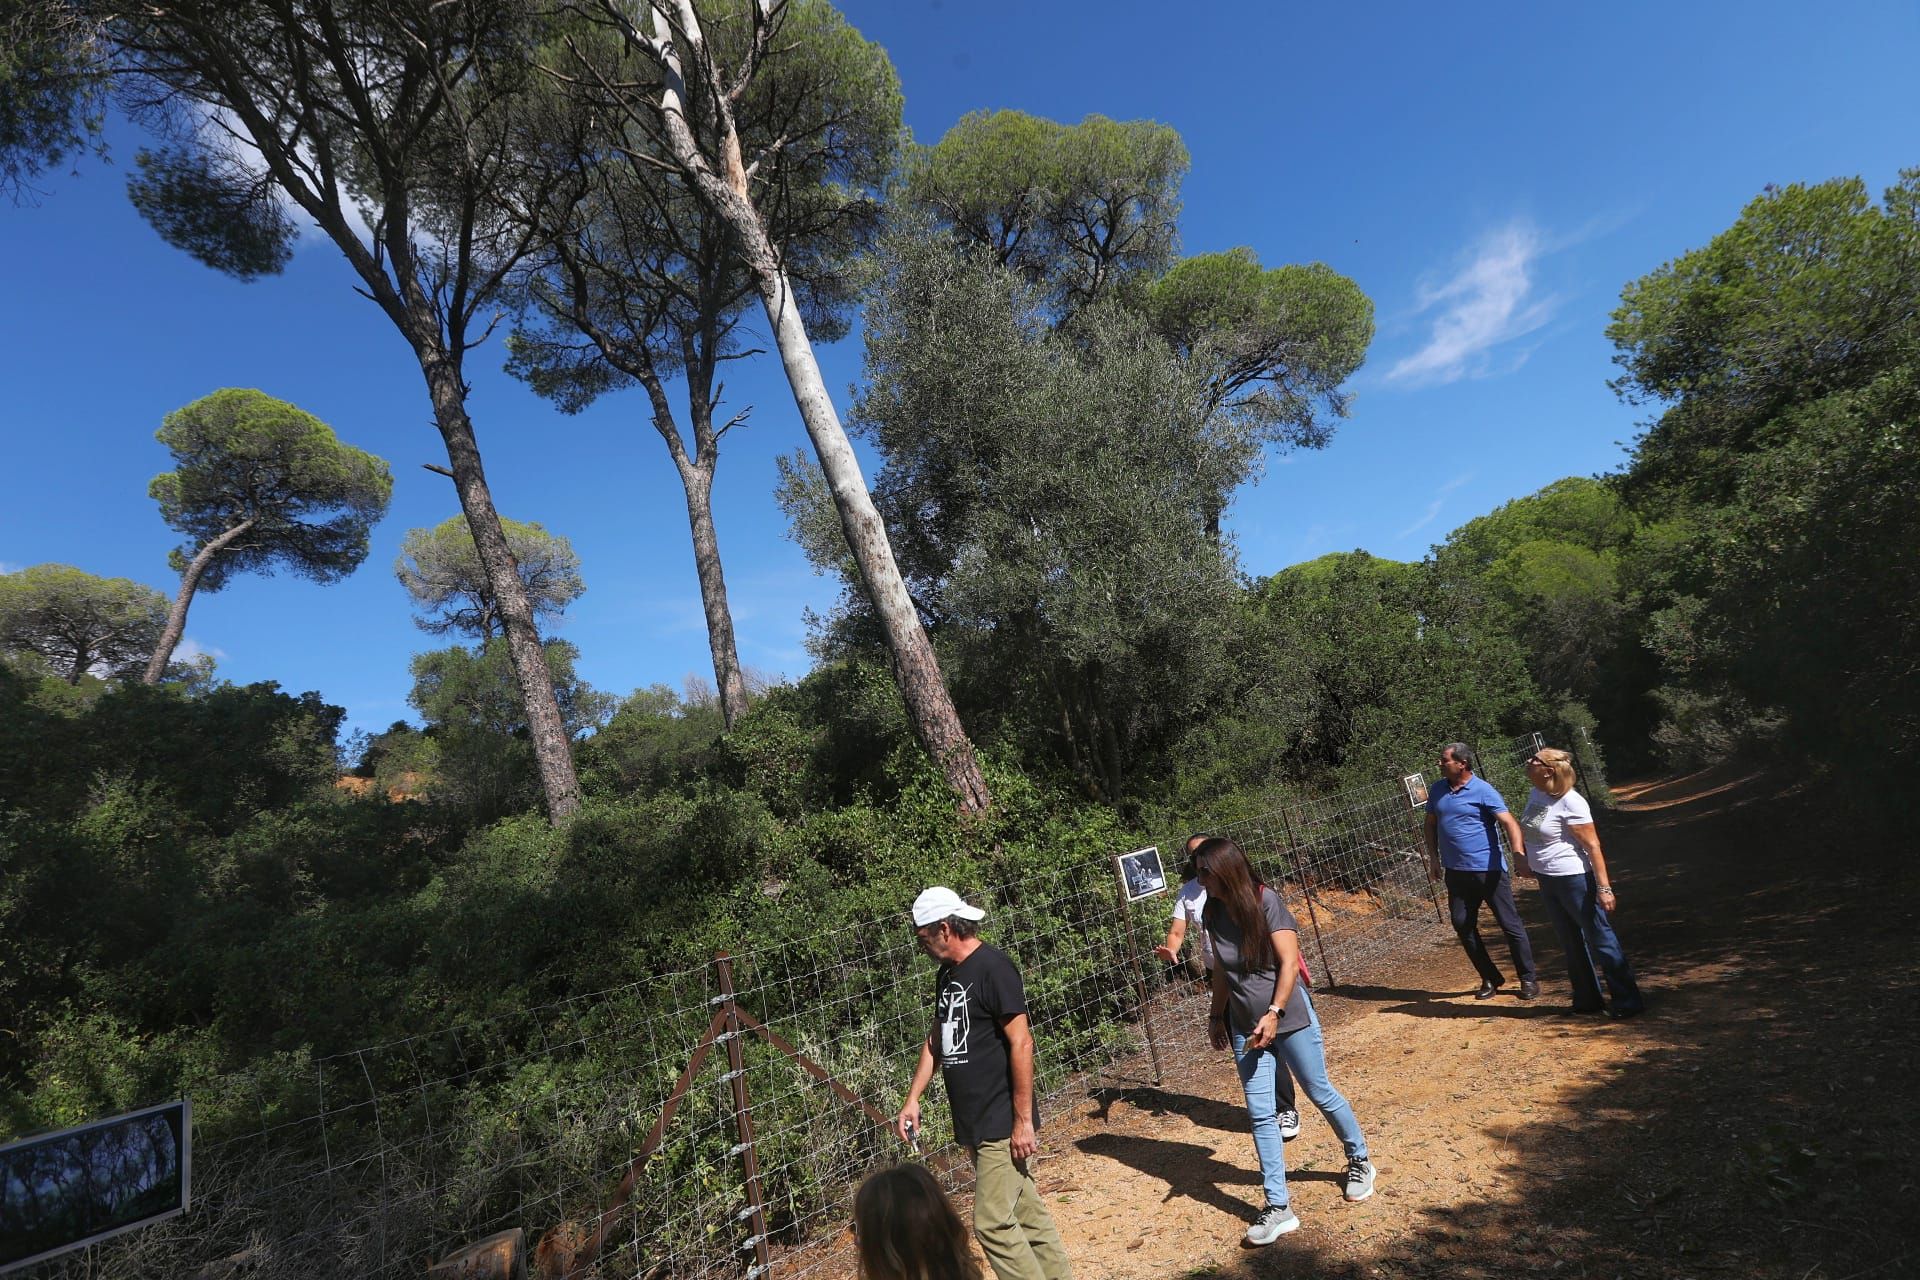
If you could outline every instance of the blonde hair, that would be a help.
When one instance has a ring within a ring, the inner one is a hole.
[[[1575,773],[1570,752],[1554,748],[1543,748],[1532,754],[1548,769],[1551,776],[1549,784],[1542,788],[1551,798],[1558,799],[1574,787]]]
[[[934,1177],[919,1163],[903,1163],[874,1173],[863,1182],[854,1198],[854,1220],[860,1275],[866,1280],[979,1280],[979,1269],[969,1249],[966,1229]]]

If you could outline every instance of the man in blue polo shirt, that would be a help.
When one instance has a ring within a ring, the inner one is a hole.
[[[1499,840],[1503,830],[1512,849],[1524,848],[1521,829],[1497,789],[1474,774],[1475,758],[1464,742],[1443,747],[1439,762],[1441,779],[1429,788],[1425,834],[1431,870],[1437,876],[1444,870],[1453,927],[1482,980],[1476,999],[1490,999],[1505,982],[1488,952],[1477,927],[1481,905],[1491,905],[1508,945],[1524,1000],[1537,997],[1539,990],[1530,943],[1516,907]]]

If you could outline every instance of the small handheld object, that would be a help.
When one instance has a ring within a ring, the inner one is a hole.
[[[918,1126],[909,1120],[904,1127],[907,1141],[916,1155],[920,1154],[920,1144]]]

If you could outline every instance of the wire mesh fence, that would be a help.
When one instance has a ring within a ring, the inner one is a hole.
[[[195,1150],[195,1208],[184,1219],[41,1266],[42,1276],[418,1276],[455,1247],[510,1227],[526,1229],[532,1275],[675,1280],[681,1277],[804,1277],[828,1264],[862,1174],[902,1154],[888,1128],[934,1018],[933,965],[920,954],[903,907],[900,913],[849,927],[825,928],[643,981],[279,1069],[195,1104],[196,1114],[222,1118]],[[1186,965],[1166,965],[1152,953],[1168,932],[1172,892],[1130,902],[1112,859],[1084,860],[991,885],[954,885],[988,912],[982,935],[1013,957],[1025,980],[1043,1111],[1092,1083],[1165,1083],[1204,1060],[1205,988]],[[1277,795],[1270,809],[1212,827],[1243,845],[1260,876],[1282,892],[1302,924],[1302,947],[1319,987],[1369,983],[1411,948],[1445,935],[1442,910],[1426,873],[1418,776],[1333,793]],[[957,1186],[968,1177],[942,1106],[928,1106],[923,1140],[930,1162]],[[1184,872],[1183,832],[1157,842],[1169,892]]]

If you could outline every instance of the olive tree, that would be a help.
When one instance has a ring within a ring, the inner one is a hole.
[[[882,244],[864,326],[867,381],[852,422],[886,459],[874,485],[879,507],[893,529],[907,587],[922,613],[959,633],[947,645],[982,676],[960,679],[969,716],[996,709],[1058,750],[1091,792],[1117,802],[1160,765],[1185,726],[1229,676],[1237,566],[1220,517],[1269,449],[1325,445],[1347,404],[1341,388],[1363,357],[1372,331],[1371,304],[1354,283],[1321,264],[1264,269],[1249,250],[1178,260],[1179,187],[1189,160],[1176,132],[1159,123],[1094,118],[1069,126],[1006,110],[967,117],[935,145],[910,151],[901,168],[893,228]],[[803,462],[787,462],[780,495],[802,543],[826,567],[846,562],[845,543],[819,514],[823,485]],[[850,595],[846,635],[857,639],[863,602]]]

